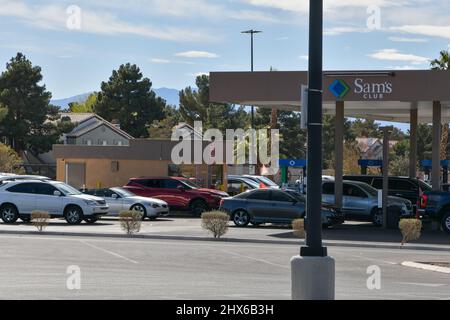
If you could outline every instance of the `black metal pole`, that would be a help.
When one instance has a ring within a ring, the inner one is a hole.
[[[251,72],[254,72],[254,30],[251,30]],[[253,130],[255,126],[254,123],[254,106],[251,106],[251,127]]]
[[[322,246],[322,221],[321,217],[322,197],[322,118],[323,114],[322,110],[323,66],[323,0],[310,0],[310,15],[309,46],[309,61],[308,84],[309,88],[308,99],[308,124],[307,181],[306,246],[301,248],[300,256],[318,256],[323,257],[327,256],[327,249]]]

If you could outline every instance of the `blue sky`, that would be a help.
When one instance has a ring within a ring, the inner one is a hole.
[[[52,1],[0,0],[0,71],[4,69],[6,62],[18,51],[24,52],[33,63],[42,66],[45,83],[55,99],[67,97],[99,89],[101,81],[107,80],[113,69],[126,62],[136,63],[153,82],[155,87],[183,88],[194,83],[195,75],[212,71],[249,70],[249,38],[239,32],[253,28],[265,31],[255,38],[255,70],[269,70],[271,66],[279,70],[306,70],[307,66],[308,0],[300,0],[88,0]],[[450,39],[450,0],[325,0],[325,13],[324,64],[326,69],[429,69],[429,60],[437,56],[440,50],[449,49]],[[80,10],[80,28],[73,28],[74,11],[68,10],[70,5],[76,5]],[[379,11],[379,28],[368,28],[367,20]]]

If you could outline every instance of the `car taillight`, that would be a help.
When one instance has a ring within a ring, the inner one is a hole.
[[[221,199],[219,205],[222,206],[223,206],[224,202],[224,199]]]
[[[426,195],[422,195],[420,198],[420,207],[421,209],[425,209],[427,205],[428,201],[428,196]]]

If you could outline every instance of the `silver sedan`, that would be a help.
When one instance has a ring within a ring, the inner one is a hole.
[[[120,212],[127,210],[136,210],[142,212],[144,219],[148,218],[152,220],[162,216],[167,216],[169,213],[169,208],[168,204],[160,199],[136,196],[135,194],[125,189],[117,187],[118,188],[98,189],[82,190],[82,192],[98,196],[104,198],[109,206],[109,211],[108,216],[118,216]]]

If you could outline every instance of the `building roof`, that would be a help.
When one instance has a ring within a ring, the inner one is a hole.
[[[66,134],[66,137],[79,137],[103,125],[107,126],[109,128],[113,131],[120,135],[129,140],[134,139],[131,135],[120,129],[118,126],[114,125],[101,117],[95,114],[80,114],[72,118],[74,119],[79,119],[82,121],[78,122],[78,126],[73,129],[70,133]],[[73,113],[69,115],[74,115]]]

